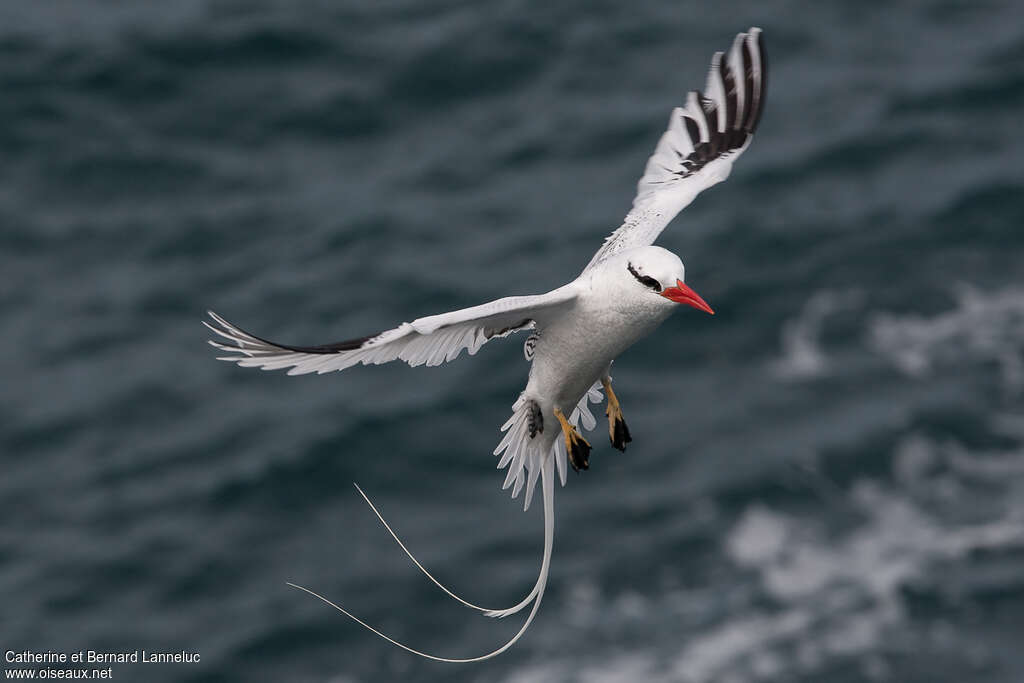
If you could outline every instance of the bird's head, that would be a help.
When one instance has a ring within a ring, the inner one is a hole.
[[[714,311],[697,293],[684,283],[685,275],[685,267],[677,255],[662,248],[654,246],[644,246],[624,252],[620,267],[631,288],[638,288],[652,295],[656,295],[675,303],[688,305],[713,315]]]

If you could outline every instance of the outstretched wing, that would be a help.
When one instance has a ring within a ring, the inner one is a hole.
[[[726,179],[734,161],[749,145],[762,113],[765,94],[767,65],[760,28],[751,28],[749,32],[738,34],[727,57],[720,52],[713,56],[704,93],[690,91],[685,106],[673,109],[668,125],[646,167],[630,212],[620,227],[608,237],[586,269],[624,249],[652,244],[669,222],[703,190]]]
[[[546,294],[533,296],[507,297],[478,306],[415,320],[376,335],[318,346],[292,346],[271,342],[244,331],[213,312],[208,312],[215,324],[203,323],[227,342],[210,339],[210,345],[232,354],[218,359],[234,362],[243,367],[257,367],[267,370],[290,368],[289,375],[338,371],[357,364],[380,364],[400,359],[412,366],[423,365],[434,366],[454,359],[466,348],[472,356],[487,341],[521,330],[543,325],[568,310],[576,297],[576,287],[569,284]]]

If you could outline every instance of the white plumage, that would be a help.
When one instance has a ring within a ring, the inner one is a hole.
[[[467,602],[435,580],[409,552],[367,498],[372,509],[417,566],[446,593],[467,606],[491,616],[507,616],[532,605],[528,619],[519,632],[502,647],[479,657],[455,660],[422,653],[388,637],[322,596],[300,587],[396,645],[421,656],[442,661],[480,661],[505,651],[524,633],[537,612],[546,584],[553,537],[553,481],[556,471],[565,486],[568,463],[586,470],[590,448],[575,428],[593,429],[598,424],[588,405],[608,398],[609,438],[621,450],[630,439],[608,375],[612,361],[634,343],[654,330],[681,302],[711,313],[706,303],[684,283],[686,271],[678,256],[651,244],[674,217],[703,190],[727,178],[736,159],[748,146],[762,114],[766,81],[766,62],[759,28],[737,36],[728,54],[715,53],[703,93],[690,91],[683,107],[675,108],[639,182],[632,209],[575,280],[546,294],[508,297],[474,307],[423,318],[374,335],[320,346],[289,346],[258,338],[210,311],[213,324],[203,322],[221,338],[210,343],[227,354],[219,359],[266,370],[288,369],[288,374],[324,373],[342,370],[357,364],[379,364],[396,360],[431,366],[454,360],[464,349],[473,355],[489,340],[532,329],[523,351],[531,365],[527,386],[515,402],[495,453],[498,469],[507,468],[503,489],[511,487],[513,497],[524,491],[524,508],[529,506],[538,480],[542,481],[545,515],[545,544],[541,570],[533,589],[516,606],[492,610]]]

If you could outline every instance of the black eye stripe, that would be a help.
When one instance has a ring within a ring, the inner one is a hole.
[[[631,263],[627,265],[628,271],[643,285],[657,292],[661,292],[662,288],[659,282],[655,279],[649,276],[639,274],[633,267]]]

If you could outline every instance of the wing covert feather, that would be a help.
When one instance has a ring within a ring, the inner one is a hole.
[[[208,312],[214,324],[204,321],[205,325],[225,341],[211,339],[210,344],[230,355],[218,358],[245,367],[257,367],[267,370],[290,368],[288,374],[323,373],[342,370],[357,364],[379,364],[400,359],[413,366],[423,365],[433,366],[455,359],[465,348],[472,356],[485,342],[522,330],[544,325],[547,321],[569,309],[576,297],[576,288],[571,284],[542,295],[507,297],[478,306],[414,320],[378,334],[319,346],[292,346],[268,341],[244,331],[213,312]]]

